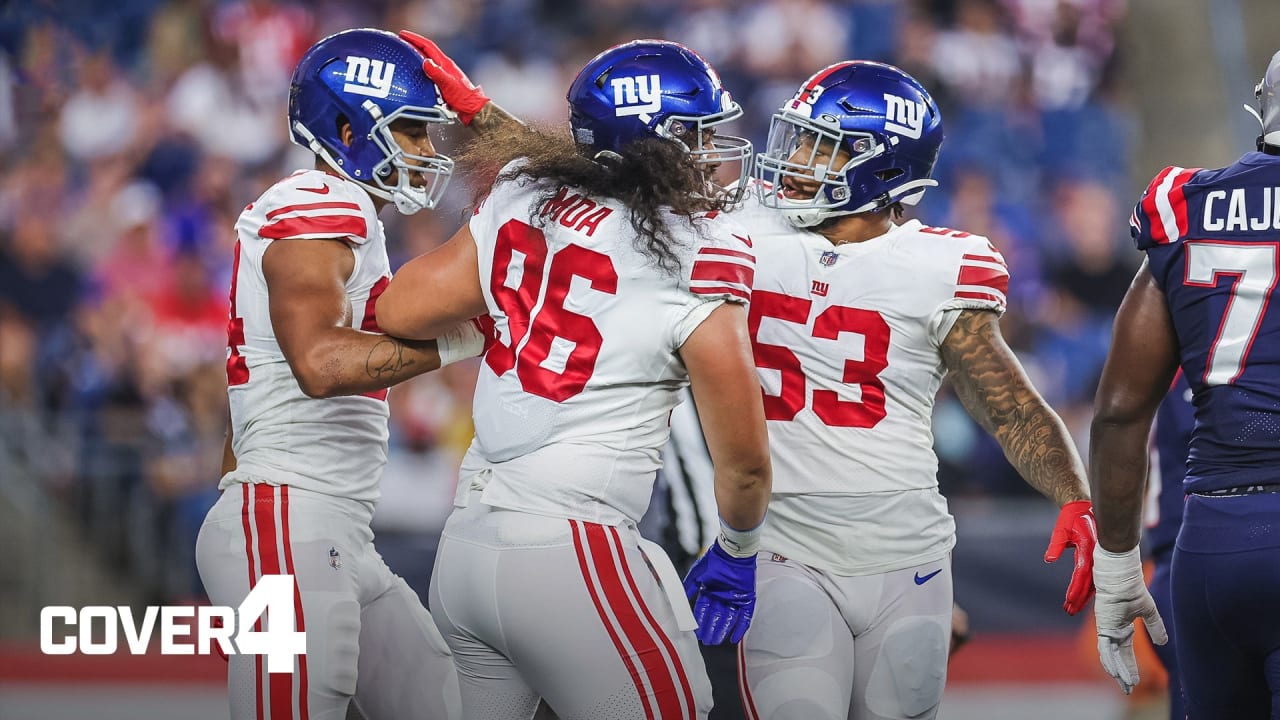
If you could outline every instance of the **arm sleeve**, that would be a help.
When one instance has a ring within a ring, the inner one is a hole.
[[[687,292],[685,301],[677,316],[673,336],[673,347],[679,348],[702,321],[724,302],[749,304],[754,281],[755,260],[750,237],[741,229],[726,223],[716,223],[705,238],[700,238],[685,269],[682,285]]]
[[[310,173],[278,186],[261,200],[266,206],[264,222],[257,232],[263,240],[337,238],[359,246],[368,240],[370,218],[377,222],[371,208],[362,207],[361,199],[353,196],[354,189],[338,179],[316,179],[317,173]],[[363,198],[365,204],[370,202],[367,198]]]
[[[934,312],[929,328],[935,346],[940,346],[954,324],[960,311],[968,309],[991,310],[1002,316],[1007,307],[1007,296],[1009,281],[1009,272],[1003,256],[986,238],[972,236],[971,241],[964,249],[950,287],[951,296],[942,302]]]
[[[718,298],[731,302],[749,303],[753,287],[756,261],[751,239],[747,232],[735,224],[717,221],[705,228],[706,235],[698,237],[691,260],[684,269],[684,280],[689,293],[705,300]]]
[[[673,330],[674,348],[679,349],[702,322],[706,320],[713,311],[726,301],[722,298],[717,298],[707,301],[698,301],[687,304],[684,313],[677,321]]]

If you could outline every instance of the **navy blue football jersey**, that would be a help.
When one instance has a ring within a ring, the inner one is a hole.
[[[1166,168],[1151,182],[1131,217],[1131,232],[1138,247],[1147,253],[1151,273],[1166,295],[1180,350],[1180,362],[1194,396],[1195,422],[1184,487],[1188,493],[1280,481],[1280,334],[1280,308],[1271,304],[1280,271],[1280,158],[1254,152],[1225,168],[1212,170]]]
[[[1182,485],[1186,474],[1188,452],[1195,421],[1191,390],[1184,373],[1179,374],[1157,411],[1151,447],[1151,482],[1148,489],[1148,506],[1145,514],[1147,539],[1152,556],[1172,550],[1181,524],[1185,495]]]

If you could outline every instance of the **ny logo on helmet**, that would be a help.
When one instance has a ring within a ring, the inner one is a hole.
[[[396,66],[378,59],[372,59],[350,55],[346,60],[346,68],[344,92],[384,99],[389,95]]]
[[[887,102],[885,131],[894,133],[918,140],[922,134],[926,110],[926,105],[921,102],[916,102],[885,92],[884,97]]]
[[[658,111],[661,107],[661,83],[659,75],[654,74],[645,76],[611,78],[611,83],[614,93],[615,117],[643,115]]]

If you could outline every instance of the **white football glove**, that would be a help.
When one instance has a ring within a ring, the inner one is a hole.
[[[1116,679],[1125,693],[1129,694],[1139,681],[1138,668],[1132,645],[1135,619],[1141,619],[1155,644],[1164,645],[1168,640],[1166,630],[1144,581],[1140,553],[1137,547],[1125,553],[1112,553],[1097,545],[1094,551],[1093,575],[1096,588],[1095,614],[1097,627],[1099,656],[1106,672]]]

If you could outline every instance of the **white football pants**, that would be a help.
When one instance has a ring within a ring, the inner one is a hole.
[[[460,716],[457,677],[446,644],[414,591],[387,567],[375,549],[367,510],[358,503],[286,486],[247,484],[226,489],[206,518],[197,540],[196,555],[200,575],[213,604],[237,607],[262,574],[292,574],[295,578],[296,626],[306,634],[307,654],[296,659],[293,674],[268,674],[261,655],[233,655],[229,658],[228,683],[231,720],[344,720],[352,700],[368,720],[454,720]]]
[[[488,507],[473,497],[468,507],[456,509],[446,525],[432,578],[429,602],[437,625],[451,648],[458,671],[465,720],[529,720],[542,697],[561,720],[697,720],[706,717],[711,705],[711,690],[692,629],[692,617],[670,562],[652,542],[645,546],[635,528],[540,516]]]
[[[739,647],[739,681],[748,720],[930,720],[936,716],[945,685],[952,610],[952,582],[949,557],[908,569],[868,576],[840,576],[822,571],[765,551],[758,555],[757,604],[752,625]]]

